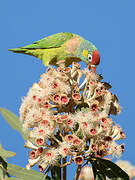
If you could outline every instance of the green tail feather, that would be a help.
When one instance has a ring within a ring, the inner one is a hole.
[[[23,48],[16,48],[14,49],[8,49],[8,51],[11,51],[15,53],[20,53],[28,55],[34,56],[40,59],[41,59],[40,56],[40,55],[38,52],[37,54],[35,50],[30,50]]]
[[[27,50],[28,49],[16,48],[14,49],[8,49],[8,51],[11,51],[15,53],[24,53],[25,55],[25,53]]]
[[[8,49],[8,50],[13,52],[16,53],[20,53],[33,56],[38,58],[39,59],[43,61],[43,54],[42,50],[38,49],[39,50],[31,49],[20,48],[17,48],[13,49]]]

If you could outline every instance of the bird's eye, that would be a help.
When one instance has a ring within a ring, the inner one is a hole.
[[[88,55],[88,59],[91,63],[92,57],[89,53]]]

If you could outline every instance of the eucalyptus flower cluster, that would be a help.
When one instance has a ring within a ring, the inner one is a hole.
[[[125,135],[120,126],[117,125],[110,117],[111,114],[116,115],[121,112],[117,97],[108,90],[111,88],[110,84],[100,81],[103,79],[101,75],[94,73],[87,69],[81,69],[81,65],[75,62],[73,62],[71,67],[64,67],[64,61],[60,61],[57,69],[49,67],[46,73],[42,74],[39,82],[33,84],[27,95],[23,100],[20,110],[20,119],[23,125],[24,132],[29,129],[28,139],[25,144],[25,147],[30,148],[29,158],[27,167],[28,169],[37,164],[40,171],[43,172],[50,165],[54,165],[60,167],[66,166],[74,162],[80,166],[92,157],[99,157],[104,158],[114,156],[119,157],[124,151],[124,144],[118,144],[118,140],[124,139]],[[67,157],[70,157],[68,162],[61,164],[61,160]]]

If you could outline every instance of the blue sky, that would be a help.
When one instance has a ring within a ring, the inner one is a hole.
[[[127,136],[127,139],[123,141],[126,145],[125,152],[121,158],[122,159],[128,160],[135,165],[135,158],[134,154],[135,142],[134,144],[135,135],[134,131],[135,123],[134,113],[135,111],[134,107],[135,95],[135,62],[134,58],[135,46],[135,13],[134,9],[135,5],[135,0],[115,0],[111,1],[105,0],[99,1],[101,0],[67,0],[69,1],[61,0],[54,1],[50,0],[25,0],[21,1],[15,0],[10,1],[8,0],[0,1],[0,33],[1,37],[0,50],[1,57],[0,64],[0,80],[1,84],[0,93],[0,106],[7,108],[18,115],[19,108],[21,103],[21,97],[25,96],[33,83],[38,81],[41,74],[45,71],[45,67],[42,65],[41,61],[33,57],[19,54],[15,54],[7,51],[7,49],[21,46],[29,44],[46,36],[60,32],[72,32],[80,35],[94,43],[100,52],[101,58],[101,63],[96,72],[103,74],[104,80],[111,83],[112,87],[111,91],[119,97],[119,101],[122,108],[122,112],[120,116],[115,117],[116,121],[123,129]],[[23,147],[24,143],[20,135],[9,126],[7,124],[0,114],[0,141],[4,148],[8,149],[17,153],[16,157],[10,159],[10,162],[20,165],[24,167],[27,162],[28,151]],[[73,174],[72,170],[68,178]]]

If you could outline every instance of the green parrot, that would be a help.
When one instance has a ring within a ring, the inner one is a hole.
[[[79,35],[67,32],[62,32],[44,38],[29,45],[22,47],[14,49],[8,49],[11,51],[18,53],[22,53],[34,56],[42,60],[42,61],[45,66],[49,66],[51,64],[57,66],[57,62],[61,60],[65,60],[65,66],[68,66],[74,62],[84,61],[87,65],[90,70],[90,67],[94,73],[95,71],[97,66],[100,62],[100,57],[99,53],[97,49],[92,43],[80,36]]]

